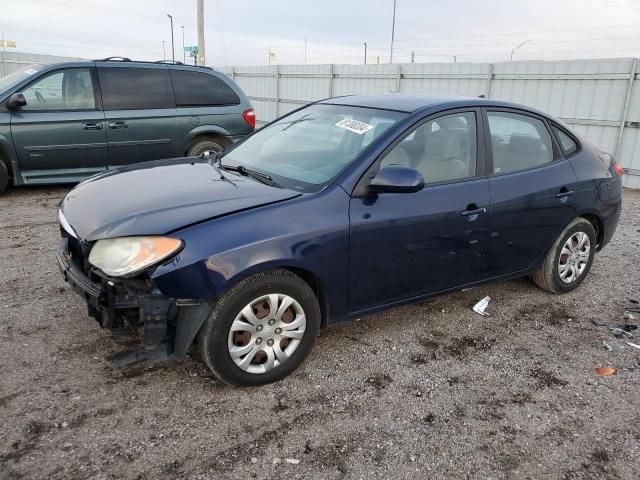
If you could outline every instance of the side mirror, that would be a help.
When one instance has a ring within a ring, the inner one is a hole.
[[[17,92],[11,95],[6,103],[6,107],[11,110],[16,110],[26,105],[27,103],[25,98],[22,93]]]
[[[411,193],[419,191],[424,187],[425,181],[421,173],[415,169],[409,167],[396,165],[389,165],[380,169],[376,176],[372,179],[369,185],[369,191],[377,193]]]

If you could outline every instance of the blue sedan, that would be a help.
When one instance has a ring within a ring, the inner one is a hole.
[[[302,107],[278,119],[222,153],[159,161],[110,171],[78,184],[59,205],[62,239],[57,259],[65,278],[88,304],[88,313],[104,328],[132,332],[142,338],[140,347],[112,358],[118,366],[140,360],[183,359],[194,343],[204,362],[221,380],[234,385],[257,385],[279,380],[296,369],[309,354],[319,330],[329,324],[498,279],[530,276],[538,286],[552,293],[570,292],[584,281],[596,254],[613,236],[620,215],[622,170],[613,159],[576,135],[566,125],[540,111],[520,105],[483,99],[397,95],[334,97]]]

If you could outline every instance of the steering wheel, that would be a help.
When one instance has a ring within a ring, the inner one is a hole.
[[[45,99],[44,98],[41,93],[37,90],[35,90],[35,95],[39,103],[42,104],[46,103]]]

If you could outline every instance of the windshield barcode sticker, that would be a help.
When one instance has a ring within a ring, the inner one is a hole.
[[[372,125],[360,121],[348,118],[346,118],[335,124],[335,126],[346,129],[350,131],[361,135],[365,133],[371,129],[375,127]]]

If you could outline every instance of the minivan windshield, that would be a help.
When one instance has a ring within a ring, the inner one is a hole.
[[[407,115],[399,112],[350,106],[322,104],[314,104],[289,115],[258,131],[246,140],[230,150],[222,159],[223,165],[238,165],[267,174],[278,184],[286,188],[306,192],[315,192],[323,188],[356,159],[358,155],[389,128]]]
[[[38,72],[42,67],[38,65],[30,65],[28,66],[1,78],[0,79],[0,95],[4,93],[15,85],[27,78],[31,77]]]

